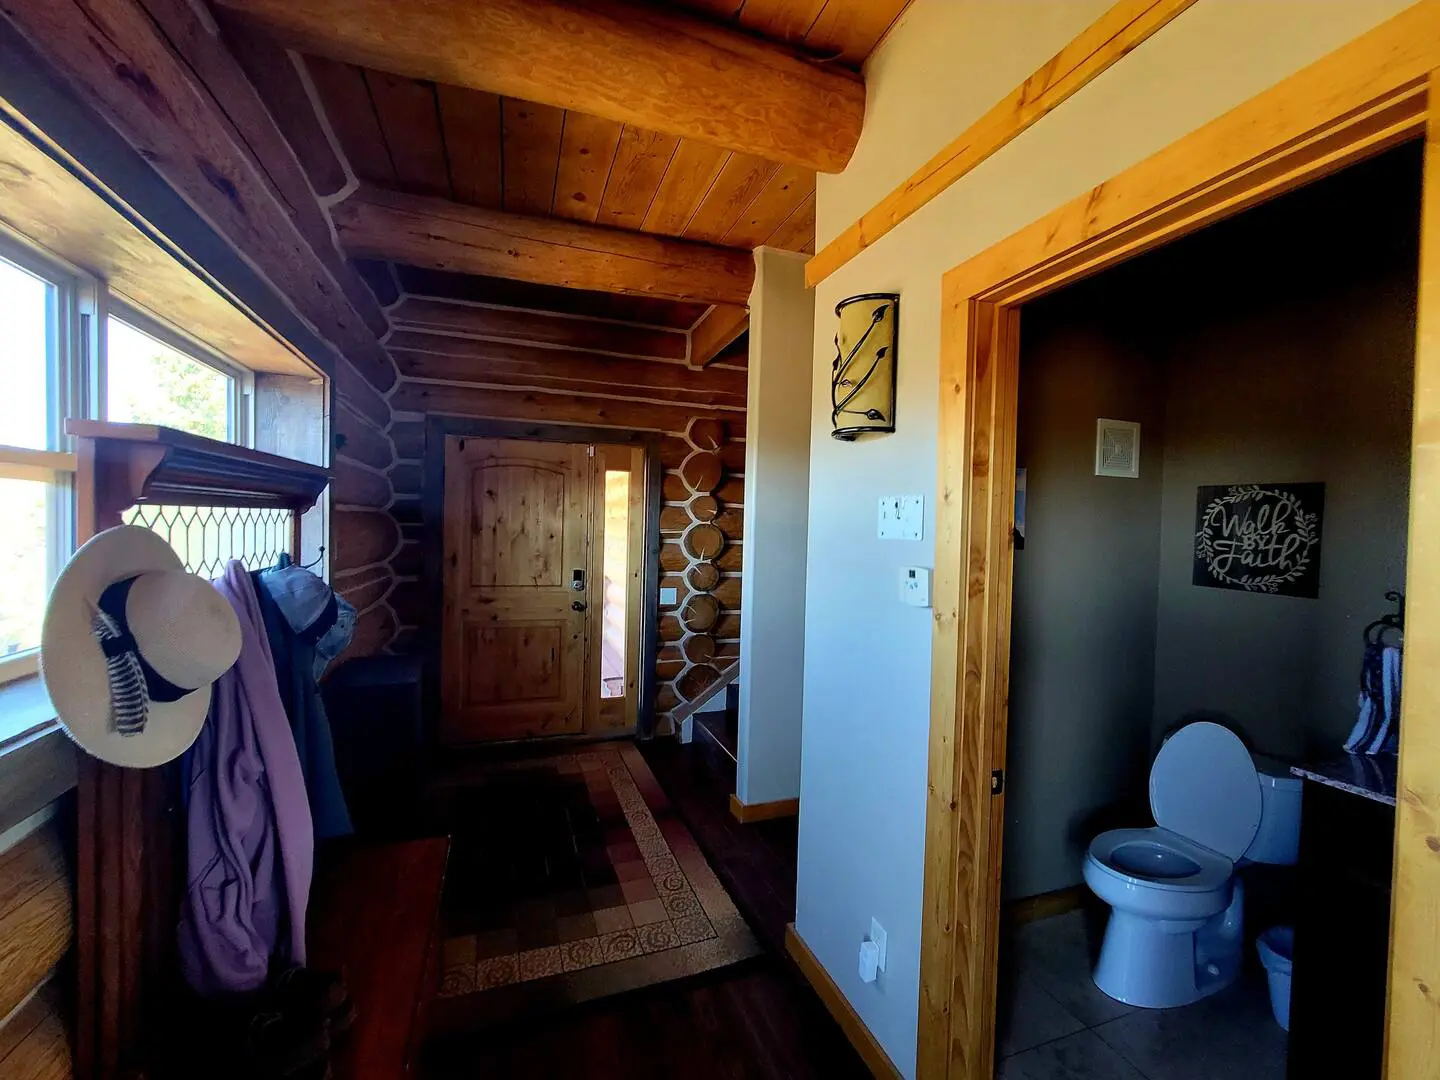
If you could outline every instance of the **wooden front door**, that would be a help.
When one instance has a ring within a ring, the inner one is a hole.
[[[450,744],[583,733],[592,697],[589,653],[591,590],[591,461],[587,445],[450,437],[445,446],[444,529],[444,594],[442,660],[442,738]]]

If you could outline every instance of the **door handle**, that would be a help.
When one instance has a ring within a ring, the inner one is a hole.
[[[572,602],[571,609],[578,612],[585,611],[587,608],[587,603],[577,600]]]

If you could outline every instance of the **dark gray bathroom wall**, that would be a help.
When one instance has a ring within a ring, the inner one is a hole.
[[[1189,251],[1166,324],[1167,398],[1154,702],[1155,740],[1189,713],[1223,714],[1261,751],[1289,760],[1337,753],[1355,717],[1362,630],[1390,608],[1384,593],[1404,586],[1418,248],[1419,160],[1404,150],[1214,230]],[[1197,587],[1191,583],[1197,487],[1209,484],[1322,481],[1326,484],[1318,599],[1306,599]]]
[[[1123,824],[1148,825],[1148,765],[1166,731],[1190,715],[1225,719],[1264,753],[1293,760],[1336,753],[1354,718],[1362,628],[1389,608],[1383,594],[1404,585],[1416,285],[1420,158],[1414,147],[1404,147],[1025,307],[1022,319],[1018,459],[1028,470],[1027,541],[1015,558],[1003,894],[1012,900],[1081,883],[1084,851],[1097,832]],[[1191,582],[1196,489],[1200,485],[1282,481],[1326,483],[1319,599],[1299,599],[1196,587]],[[1142,422],[1139,480],[1094,477],[1095,422],[1100,416]]]
[[[1017,459],[1027,469],[1028,501],[1025,547],[1015,554],[1004,888],[1007,896],[1023,897],[1075,885],[1099,812],[1142,781],[1148,765],[1153,693],[1159,548],[1163,383],[1154,352],[1127,337],[1128,324],[1107,283],[1098,279],[1028,307],[1023,316]],[[1139,480],[1094,476],[1095,420],[1100,417],[1138,421],[1143,425]]]

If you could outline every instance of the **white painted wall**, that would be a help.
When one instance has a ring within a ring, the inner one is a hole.
[[[945,271],[1270,86],[1407,6],[1405,0],[1203,0],[817,288],[811,399],[809,540],[797,929],[905,1076],[914,1076],[931,633],[927,612],[901,606],[896,581],[901,565],[933,561],[940,283]],[[916,0],[867,65],[869,93],[865,133],[846,173],[819,177],[817,234],[823,246],[1053,54],[1109,4],[1102,0]],[[833,354],[833,307],[844,296],[873,291],[901,293],[897,434],[844,445],[829,438],[828,374]],[[875,539],[875,506],[882,493],[925,492],[927,531],[919,544]],[[873,914],[889,931],[888,970],[871,986],[859,982],[855,957]]]
[[[749,805],[799,796],[806,587],[806,543],[808,514],[810,357],[815,297],[803,284],[804,256],[763,247],[756,251],[756,276],[750,302],[749,374],[747,407],[744,524],[745,570],[742,581],[737,773],[737,798]]]

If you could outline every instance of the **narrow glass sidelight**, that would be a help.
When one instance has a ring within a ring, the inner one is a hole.
[[[625,694],[627,602],[630,583],[628,534],[631,473],[627,470],[607,470],[605,474],[605,514],[604,518],[601,669],[601,698],[621,698]]]

